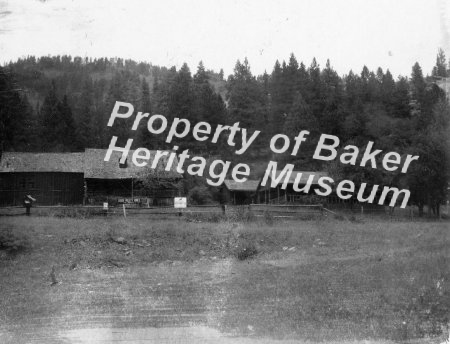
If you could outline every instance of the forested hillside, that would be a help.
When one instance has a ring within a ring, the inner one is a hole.
[[[243,156],[237,156],[228,151],[225,144],[206,144],[188,137],[177,144],[198,154],[207,155],[219,155],[236,163],[239,159],[255,163],[271,159],[295,164],[301,170],[325,170],[337,178],[347,177],[355,181],[406,187],[412,191],[412,201],[419,206],[441,202],[445,197],[449,172],[449,105],[445,94],[434,82],[437,78],[449,76],[449,68],[443,51],[439,51],[434,68],[427,77],[417,62],[413,67],[410,76],[395,77],[387,70],[370,70],[364,65],[360,71],[349,71],[347,75],[339,76],[328,60],[325,66],[320,66],[315,59],[307,65],[291,55],[287,61],[276,61],[270,74],[253,75],[248,60],[237,61],[233,74],[227,77],[206,69],[202,62],[192,71],[185,63],[180,69],[160,67],[146,63],[120,59],[93,59],[65,56],[39,57],[30,56],[11,63],[0,69],[0,151],[82,151],[86,148],[106,148],[114,133],[124,141],[130,137],[135,138],[133,148],[143,146],[150,149],[173,148],[157,136],[150,136],[147,130],[131,132],[128,127],[108,128],[106,124],[115,101],[131,102],[137,111],[162,114],[170,120],[176,117],[186,118],[193,122],[206,121],[213,125],[240,122],[240,127],[262,131],[262,138]],[[313,159],[314,139],[323,133],[335,135],[341,139],[340,147],[350,144],[363,148],[372,140],[377,149],[421,156],[406,174],[337,164],[322,164]],[[269,148],[268,140],[275,134],[284,133],[293,138],[302,130],[310,130],[310,138],[297,156],[284,155],[274,157]]]

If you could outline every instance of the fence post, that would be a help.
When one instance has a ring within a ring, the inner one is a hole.
[[[126,216],[126,212],[125,203],[123,203],[123,212],[124,218],[128,217]]]

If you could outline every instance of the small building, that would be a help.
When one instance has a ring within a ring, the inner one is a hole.
[[[265,186],[261,186],[262,178],[258,187],[258,195],[259,203],[301,203],[310,203],[308,196],[315,195],[314,190],[319,188],[318,182],[321,177],[329,176],[327,172],[317,171],[292,171],[289,177],[286,189],[281,188],[284,182],[284,178],[275,188],[271,188],[271,179],[270,177]],[[293,186],[298,173],[302,173],[298,187],[301,188],[307,185],[307,183],[311,175],[313,175],[311,185],[308,193],[298,192],[294,191]],[[277,177],[283,171],[276,171]]]
[[[225,203],[230,203],[235,205],[242,204],[249,204],[257,202],[257,193],[259,182],[259,180],[248,180],[244,182],[236,182],[236,181],[228,179],[224,181],[221,192]]]
[[[0,206],[18,205],[22,205],[23,197],[28,194],[37,199],[39,204],[47,205],[58,204],[81,204],[83,200],[84,166],[84,153],[32,153],[4,152],[1,157],[0,162]]]
[[[138,203],[145,203],[151,205],[169,205],[173,204],[173,198],[180,195],[182,184],[182,175],[176,172],[175,166],[179,163],[175,157],[171,170],[166,171],[167,156],[161,157],[155,169],[151,168],[152,162],[156,152],[151,150],[151,157],[145,167],[137,167],[131,160],[134,151],[130,150],[125,164],[120,163],[122,153],[116,151],[112,152],[109,161],[104,161],[107,149],[85,149],[84,177],[86,182],[88,203],[96,203],[102,200],[118,201],[122,202],[126,200]]]

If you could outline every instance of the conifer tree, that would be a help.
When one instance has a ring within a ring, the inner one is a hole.
[[[440,48],[437,55],[436,61],[436,65],[433,67],[432,76],[437,77],[447,77],[448,75],[446,59],[444,51]]]

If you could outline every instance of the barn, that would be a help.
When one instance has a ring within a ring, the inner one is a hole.
[[[144,167],[136,167],[132,162],[128,161],[124,164],[119,163],[121,153],[113,152],[109,162],[104,161],[107,149],[86,149],[83,153],[38,153],[4,152],[0,159],[0,206],[22,205],[23,197],[28,194],[36,198],[38,205],[49,205],[98,204],[107,201],[113,203],[143,203],[154,205],[168,205],[173,203],[173,197],[178,196],[182,193],[182,175],[176,172],[175,167],[168,171],[165,170],[167,157],[161,158],[156,168]],[[130,149],[129,158],[134,153]],[[173,166],[177,166],[177,161],[173,161]],[[150,156],[155,156],[153,151]]]
[[[62,204],[80,204],[83,200],[84,166],[84,153],[32,153],[4,152],[1,157],[0,162],[0,206],[15,205],[22,205],[23,197],[28,194],[32,195],[35,198],[43,205]]]

